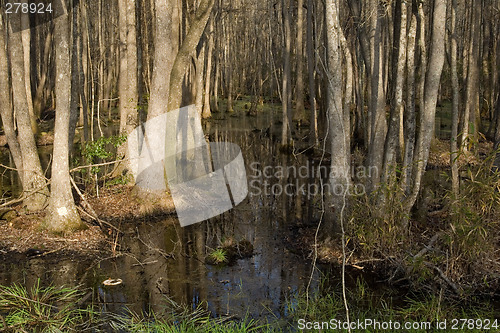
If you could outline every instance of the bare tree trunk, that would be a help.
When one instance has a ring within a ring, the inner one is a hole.
[[[38,134],[38,129],[37,118],[34,112],[33,102],[31,86],[31,75],[30,46],[31,42],[30,21],[28,14],[22,14],[21,16],[22,36],[23,50],[25,82],[28,109],[30,117],[32,129],[35,134]]]
[[[214,0],[202,0],[199,4],[193,19],[190,24],[189,31],[185,37],[175,59],[171,72],[170,79],[168,107],[168,111],[175,110],[181,106],[182,94],[182,84],[184,76],[190,64],[191,57],[196,50],[196,49],[211,13],[214,2]]]
[[[394,31],[394,38],[399,37],[398,44],[397,65],[395,83],[391,104],[391,111],[388,132],[386,137],[384,153],[384,163],[382,175],[382,182],[388,183],[390,177],[393,173],[397,162],[396,155],[398,151],[398,137],[400,129],[401,111],[403,107],[403,93],[404,77],[406,61],[406,37],[407,39],[406,26],[407,16],[406,1],[398,0],[396,4],[396,13],[399,17],[395,18]]]
[[[369,109],[370,143],[368,147],[368,163],[369,167],[376,171],[375,174],[371,174],[370,185],[371,190],[375,189],[379,183],[382,169],[384,145],[387,128],[387,124],[385,112],[385,98],[383,82],[384,56],[382,46],[382,17],[380,17],[379,4],[377,0],[373,0],[369,9],[370,20],[373,33],[370,37],[371,57],[370,67],[371,71],[371,80],[370,84],[371,88],[370,97]]]
[[[208,46],[207,55],[206,74],[204,90],[204,101],[203,105],[202,118],[205,119],[211,117],[210,93],[211,74],[212,68],[212,60],[214,44],[214,30],[213,26],[214,16],[211,17],[209,26],[208,37]]]
[[[6,32],[2,15],[0,14],[0,106],[1,104],[0,111],[3,127],[9,147],[11,153],[16,167],[19,170],[18,174],[22,184],[24,183],[23,178],[23,165],[20,147],[15,130],[14,118],[11,91],[11,86],[9,78],[8,57],[7,58],[5,38]]]
[[[291,81],[290,55],[291,49],[291,33],[289,7],[290,5],[289,0],[282,0],[282,12],[283,20],[284,38],[283,61],[282,94],[283,98],[282,103],[282,133],[281,144],[286,145],[290,142],[291,126],[291,118],[290,116],[292,104]]]
[[[155,0],[155,11],[154,56],[154,60],[151,89],[151,95],[148,110],[148,120],[168,111],[166,107],[168,103],[169,97],[170,75],[177,51],[178,43],[178,38],[176,32],[177,23],[176,18],[179,18],[175,12],[179,9],[172,4],[178,1],[166,0]]]
[[[55,4],[54,10],[61,15],[55,19],[56,66],[56,111],[55,130],[51,185],[51,192],[48,211],[49,211],[45,225],[47,229],[57,233],[70,232],[81,228],[84,226],[77,211],[72,194],[72,188],[70,183],[69,164],[69,131],[72,77],[71,75],[70,54],[70,44],[68,20],[68,13],[63,2]]]
[[[297,49],[296,58],[296,73],[297,77],[296,86],[296,104],[294,118],[299,124],[307,121],[307,116],[305,112],[304,103],[304,94],[303,71],[303,16],[303,4],[304,0],[298,0],[297,6],[297,32],[296,51]]]
[[[468,151],[468,139],[469,135],[477,135],[478,130],[475,117],[476,114],[477,100],[479,90],[478,71],[479,41],[478,43],[480,26],[479,17],[479,6],[471,6],[470,31],[470,37],[467,55],[467,79],[465,105],[463,123],[461,145],[464,151]]]
[[[203,84],[204,72],[205,52],[205,48],[206,47],[202,46],[199,54],[196,61],[195,76],[195,85],[196,89],[195,102],[195,106],[201,118],[203,107]]]
[[[119,8],[119,14],[120,60],[119,84],[120,106],[120,135],[128,135],[138,124],[138,112],[137,108],[138,94],[137,61],[136,24],[136,11],[135,0],[123,0],[118,2]],[[118,149],[118,157],[123,158],[126,156],[127,144],[122,144]],[[123,169],[128,170],[129,162],[125,160],[121,164],[115,171],[115,175],[121,173]]]
[[[29,196],[23,201],[28,209],[33,211],[40,210],[45,207],[48,193],[36,146],[34,137],[31,126],[31,119],[29,113],[26,92],[23,50],[21,34],[19,31],[14,33],[12,28],[9,32],[9,38],[8,47],[10,55],[11,65],[12,91],[14,111],[17,124],[19,141],[23,164],[20,170],[23,174],[20,178],[23,180],[23,191]],[[19,16],[12,16],[11,24],[20,24],[20,20]]]
[[[327,89],[328,111],[327,119],[329,131],[331,151],[331,170],[329,180],[331,187],[332,202],[334,211],[334,215],[338,222],[341,211],[345,203],[348,187],[351,183],[350,174],[350,148],[348,139],[350,135],[349,117],[349,110],[343,110],[342,93],[342,58],[341,41],[344,37],[340,26],[339,15],[338,0],[328,0],[326,4],[327,55],[328,75]],[[353,61],[350,58],[345,61]]]
[[[458,197],[459,191],[459,185],[458,164],[457,160],[458,156],[458,143],[457,145],[458,135],[459,109],[459,86],[457,70],[457,35],[456,20],[457,2],[456,0],[452,0],[451,11],[451,25],[450,29],[451,31],[450,40],[451,44],[450,59],[451,74],[452,94],[452,122],[451,127],[450,150],[450,161],[452,177],[452,190],[454,195]]]
[[[420,189],[422,177],[427,164],[432,137],[434,132],[437,97],[444,60],[445,54],[444,44],[446,13],[446,0],[435,0],[434,6],[431,45],[429,57],[429,65],[426,72],[425,83],[424,102],[423,109],[421,105],[419,134],[416,149],[415,168],[413,172],[413,180],[411,195],[406,199],[405,206],[408,212],[413,207]]]
[[[416,36],[417,22],[416,15],[413,13],[411,17],[408,35],[407,60],[407,90],[405,114],[406,116],[404,120],[405,128],[404,153],[402,173],[401,188],[405,191],[405,195],[409,194],[413,164],[413,160],[415,143],[416,124],[415,103],[415,94],[416,90],[415,85],[415,77],[416,69],[414,65],[415,63],[415,58]]]
[[[307,0],[307,57],[309,89],[310,117],[310,128],[309,133],[310,139],[310,143],[319,146],[318,133],[318,123],[316,106],[315,85],[315,57],[314,52],[313,29],[313,0]]]

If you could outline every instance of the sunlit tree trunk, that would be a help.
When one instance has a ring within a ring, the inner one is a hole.
[[[13,104],[17,126],[19,143],[22,156],[22,167],[18,170],[23,173],[21,178],[23,181],[23,191],[27,196],[24,202],[28,210],[36,211],[45,207],[48,194],[47,188],[35,142],[35,140],[32,130],[27,99],[26,90],[24,64],[24,56],[21,32],[14,32],[12,28],[9,32],[8,48],[10,57],[11,71]],[[20,17],[12,16],[11,24],[20,24]]]
[[[415,104],[415,94],[416,90],[415,83],[415,76],[416,70],[415,65],[416,32],[417,26],[417,21],[415,13],[412,13],[411,17],[409,30],[407,38],[407,72],[406,99],[404,123],[404,127],[405,129],[403,165],[402,171],[401,188],[404,190],[405,194],[409,194],[409,186],[411,178],[411,174],[413,167],[413,159],[415,144],[416,123]]]
[[[406,59],[406,39],[407,41],[406,25],[407,17],[406,0],[398,0],[396,4],[396,13],[399,17],[395,17],[394,30],[394,38],[399,37],[397,43],[397,55],[395,76],[395,83],[391,100],[391,108],[388,132],[386,137],[384,153],[384,163],[382,175],[382,181],[385,183],[389,182],[389,178],[393,173],[395,169],[397,160],[396,155],[398,152],[398,146],[403,143],[398,143],[398,136],[400,131],[401,111],[403,107],[403,90]]]
[[[20,147],[15,129],[11,90],[11,86],[9,78],[9,74],[8,59],[6,49],[5,35],[6,31],[2,15],[0,13],[0,106],[1,104],[0,111],[3,128],[5,133],[10,152],[11,152],[15,165],[18,170],[22,170],[23,167],[22,158]],[[23,171],[17,173],[21,179],[21,183],[23,183]]]
[[[350,134],[349,117],[349,110],[343,110],[342,88],[343,84],[342,75],[342,58],[341,41],[344,37],[340,26],[339,15],[338,0],[328,0],[326,3],[326,21],[327,43],[327,63],[328,67],[327,78],[327,106],[328,110],[327,119],[328,126],[330,133],[331,160],[330,164],[331,168],[329,180],[332,191],[331,195],[334,213],[337,222],[346,203],[347,189],[351,182],[350,175],[350,161],[349,157],[350,153],[349,138]],[[353,61],[349,57],[346,61]]]
[[[206,58],[207,58],[206,71],[205,83],[204,88],[204,98],[202,116],[205,119],[211,117],[210,93],[211,76],[212,68],[212,60],[214,44],[214,38],[213,33],[214,35],[213,23],[214,19],[212,15],[209,26],[208,37],[208,46]]]
[[[201,117],[203,110],[203,94],[204,80],[203,82],[204,74],[205,50],[203,45],[196,60],[195,76],[195,80],[194,84],[196,88],[195,97],[195,106],[198,112]]]
[[[480,24],[479,20],[480,6],[470,6],[470,35],[467,56],[467,78],[465,104],[462,126],[462,133],[461,144],[464,151],[468,151],[468,136],[472,135],[476,136],[478,131],[476,118],[477,98],[479,91],[478,87],[479,83],[478,78],[478,74],[479,40],[478,42],[479,36]]]
[[[181,106],[182,94],[182,84],[184,76],[190,64],[191,57],[194,53],[210,16],[214,1],[215,0],[202,0],[199,4],[190,25],[189,30],[183,41],[175,58],[170,77],[168,106],[167,108],[169,111],[177,109]]]
[[[51,184],[51,191],[48,212],[45,223],[45,227],[53,232],[61,233],[73,231],[84,226],[77,211],[73,197],[69,171],[69,131],[72,77],[71,74],[68,10],[63,2],[55,4],[54,10],[61,15],[55,19],[56,67],[56,80],[55,84],[56,94],[56,115],[54,133],[54,143]]]
[[[136,22],[136,11],[135,0],[122,0],[118,2],[119,10],[120,65],[119,74],[120,118],[120,135],[128,135],[138,124],[138,112],[137,108],[138,94],[137,61]],[[118,157],[122,158],[126,157],[127,145],[123,144],[118,149]],[[115,175],[119,173],[124,169],[128,169],[129,162],[125,159],[115,171]]]
[[[177,50],[178,38],[176,34],[177,22],[178,17],[176,11],[179,9],[173,4],[177,1],[167,0],[155,0],[155,19],[154,42],[154,59],[151,88],[151,94],[148,109],[148,120],[153,118],[163,113],[167,112],[167,106],[169,98],[170,75]]]
[[[35,134],[38,134],[38,129],[37,118],[34,113],[32,93],[31,86],[31,69],[30,50],[31,40],[30,23],[30,19],[28,14],[21,14],[22,38],[23,48],[24,66],[24,70],[25,78],[24,78],[26,90],[28,109],[30,117],[32,129]]]

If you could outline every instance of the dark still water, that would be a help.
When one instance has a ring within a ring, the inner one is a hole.
[[[129,221],[119,227],[125,233],[119,241],[119,256],[101,260],[97,263],[78,258],[55,260],[49,256],[34,258],[4,267],[0,273],[0,284],[19,283],[30,287],[39,277],[44,285],[52,284],[69,286],[82,285],[93,290],[93,301],[101,306],[103,311],[126,314],[127,308],[135,312],[160,311],[167,305],[166,296],[178,303],[195,307],[203,302],[214,315],[231,315],[239,319],[248,315],[255,317],[281,318],[287,315],[299,292],[307,287],[311,273],[311,259],[297,252],[292,242],[300,226],[318,222],[321,212],[321,179],[311,171],[320,164],[303,154],[283,154],[279,152],[278,140],[281,130],[279,112],[270,108],[255,117],[247,117],[243,111],[229,115],[215,114],[214,119],[204,124],[204,131],[211,141],[224,141],[238,144],[241,148],[246,167],[249,194],[245,200],[232,210],[204,222],[182,228],[175,216],[147,221]],[[253,256],[237,260],[230,265],[208,265],[205,258],[222,244],[247,240],[253,245]],[[108,279],[121,279],[122,283],[115,286],[104,286],[102,282]],[[318,274],[314,274],[310,287],[318,289]],[[295,135],[305,137],[308,131],[304,129]]]

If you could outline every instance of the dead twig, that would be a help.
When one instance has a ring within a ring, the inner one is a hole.
[[[118,160],[114,161],[88,165],[76,167],[70,170],[69,173],[74,172],[79,170],[88,168],[92,167],[96,167],[108,165],[120,163],[125,161],[129,159],[121,159],[123,160]]]
[[[66,245],[62,247],[57,249],[46,252],[43,252],[43,253],[32,256],[31,258],[35,258],[44,256],[60,251],[65,249],[68,245]]]
[[[433,246],[439,238],[443,233],[442,232],[438,232],[431,238],[428,244],[413,257],[413,260],[415,260],[421,257],[426,254],[429,250],[431,250]]]
[[[459,289],[457,285],[449,279],[441,269],[433,264],[429,262],[425,261],[424,264],[429,267],[433,269],[440,275],[441,279],[445,281],[452,289],[457,295],[461,295],[462,294]]]
[[[123,232],[118,228],[110,223],[103,220],[98,217],[97,214],[93,208],[79,189],[76,184],[72,177],[70,177],[70,180],[73,186],[83,202],[85,206],[85,207],[81,208],[77,206],[77,209],[91,218],[97,221],[102,229],[104,229],[103,224],[105,224],[110,227],[119,232],[119,234]],[[86,208],[89,212],[85,211]]]

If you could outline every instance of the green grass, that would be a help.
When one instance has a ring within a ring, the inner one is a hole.
[[[227,254],[225,250],[221,248],[218,248],[214,250],[209,254],[209,260],[215,264],[218,264],[227,263],[228,259],[228,258]]]
[[[41,287],[39,279],[36,284],[29,290],[22,286],[17,284],[10,286],[0,286],[0,314],[2,317],[0,321],[0,330],[20,332],[24,331],[43,332],[76,331],[81,331],[92,315],[92,308],[84,309],[77,306],[82,298],[82,293],[76,289],[72,288]]]
[[[137,333],[142,332],[169,333],[194,332],[226,332],[230,333],[259,332],[297,332],[300,323],[330,324],[333,320],[345,322],[346,314],[340,286],[320,287],[320,291],[309,294],[302,292],[286,305],[290,312],[286,318],[276,318],[270,322],[252,319],[248,315],[242,319],[227,317],[212,317],[205,304],[201,304],[194,310],[186,305],[179,305],[167,297],[162,311],[138,314],[132,312],[122,315],[93,312],[92,307],[82,309],[77,306],[81,303],[82,293],[74,288],[41,287],[38,282],[30,291],[19,285],[8,287],[0,287],[0,332],[109,332],[109,330]],[[453,323],[452,319],[469,318],[476,321],[466,323],[468,332],[483,332],[479,327],[482,322],[476,320],[490,319],[493,324],[496,315],[492,305],[479,300],[474,303],[464,304],[457,301],[445,301],[442,295],[431,293],[407,296],[402,299],[397,299],[391,294],[379,294],[370,288],[359,278],[357,283],[347,291],[350,320],[363,323],[367,320],[380,323],[389,321],[401,323],[431,322],[431,330],[402,330],[406,332],[444,332],[449,330],[436,330],[436,323],[446,321],[449,329]],[[382,329],[372,325],[355,331],[360,332],[401,332],[401,330]],[[329,281],[324,277],[322,285],[326,285]],[[456,322],[456,327],[460,328],[463,322]],[[493,327],[490,332],[499,331]]]

